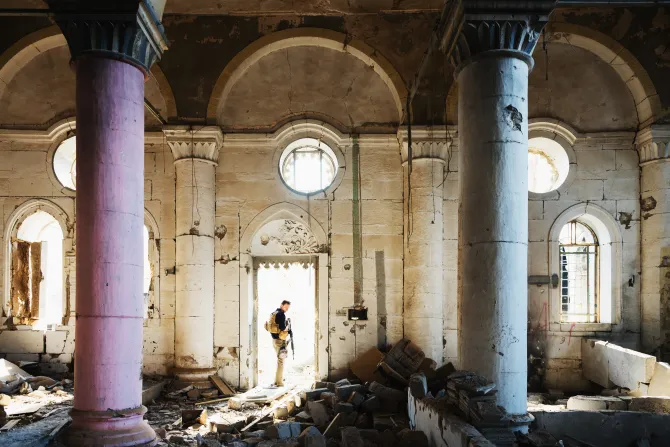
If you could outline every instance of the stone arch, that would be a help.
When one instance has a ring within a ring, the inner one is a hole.
[[[207,118],[209,122],[216,123],[219,115],[234,85],[252,65],[268,54],[291,47],[300,46],[316,46],[347,53],[355,57],[374,69],[387,86],[392,96],[397,109],[398,120],[402,121],[407,94],[407,90],[400,75],[386,58],[377,53],[373,48],[361,41],[357,40],[348,41],[346,35],[330,30],[315,28],[295,28],[281,31],[267,35],[253,42],[235,56],[224,69],[216,82],[211,95],[207,111]]]
[[[0,55],[0,98],[4,94],[11,80],[31,61],[40,54],[48,50],[68,45],[58,26],[54,25],[28,34],[17,41]],[[150,75],[155,79],[161,94],[166,104],[168,118],[177,117],[176,101],[169,83],[158,64],[153,64]]]
[[[601,312],[605,312],[605,323],[579,323],[583,330],[599,330],[608,331],[621,322],[622,266],[623,240],[619,226],[614,217],[605,209],[597,205],[587,202],[574,205],[563,211],[555,220],[550,228],[548,237],[549,251],[549,274],[559,273],[559,239],[560,233],[564,226],[571,221],[577,219],[588,225],[596,234],[600,251],[600,288],[601,300],[604,298],[609,300],[609,307],[601,306]],[[560,322],[560,287],[556,288],[550,288],[550,313],[552,322]],[[561,330],[571,330],[569,325],[561,325]],[[606,287],[608,282],[611,287]]]
[[[547,25],[546,32],[550,41],[567,44],[584,49],[596,55],[615,70],[630,91],[636,105],[639,127],[643,128],[655,122],[662,115],[662,106],[659,96],[651,79],[645,69],[629,50],[609,36],[589,28],[573,24],[553,22]]]
[[[44,211],[54,218],[58,223],[63,234],[63,255],[65,255],[66,240],[72,238],[70,219],[66,212],[58,205],[48,200],[42,199],[30,199],[18,206],[12,213],[5,224],[4,239],[5,250],[4,273],[4,284],[3,307],[5,314],[7,314],[11,297],[12,265],[12,239],[16,237],[20,225],[29,216],[38,211]],[[65,305],[66,298],[65,293],[62,300]],[[65,277],[65,267],[62,275]]]
[[[311,231],[319,246],[324,247],[327,243],[327,238],[326,233],[320,223],[315,219],[304,209],[296,205],[286,202],[281,202],[267,208],[255,216],[250,222],[245,229],[240,240],[240,245],[241,253],[249,254],[253,254],[251,250],[253,237],[257,234],[260,229],[270,222],[283,219],[293,220],[303,225]]]

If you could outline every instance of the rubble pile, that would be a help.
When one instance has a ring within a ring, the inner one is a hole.
[[[31,424],[46,418],[58,411],[69,409],[73,398],[73,380],[66,378],[59,380],[45,376],[34,376],[18,366],[4,359],[0,359],[0,433]]]
[[[271,447],[375,447],[428,447],[428,441],[424,433],[411,430],[407,412],[407,386],[412,387],[411,380],[413,374],[424,369],[435,374],[435,362],[426,358],[423,352],[408,340],[401,340],[386,355],[375,349],[366,352],[350,365],[354,376],[334,382],[317,381],[309,389],[292,389],[265,407],[240,395],[229,398],[214,399],[211,404],[199,405],[195,401],[193,409],[181,409],[181,417],[156,431],[162,439],[160,445],[191,445],[244,447],[248,446]],[[165,396],[174,401],[187,403],[190,390],[179,390]],[[147,416],[151,425],[155,427],[161,423],[151,417],[156,411],[151,407]],[[168,410],[165,406],[157,411],[174,415],[174,408]]]

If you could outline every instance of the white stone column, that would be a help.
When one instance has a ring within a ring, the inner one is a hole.
[[[663,360],[668,361],[670,352],[670,125],[660,125],[647,128],[640,132],[637,139],[637,146],[640,157],[641,177],[640,199],[641,211],[641,276],[642,350],[659,356]]]
[[[537,28],[530,24],[531,16],[518,15],[512,16],[476,13],[469,15],[466,10],[465,22],[453,53],[459,90],[458,130],[459,136],[460,222],[459,226],[460,317],[459,353],[462,369],[475,371],[496,383],[498,404],[504,407],[509,414],[525,415],[527,411],[527,326],[528,308],[527,285],[528,219],[527,159],[528,151],[528,77],[533,64],[531,54],[538,37]]]
[[[408,139],[406,130],[401,130],[404,177],[404,283],[403,317],[404,329],[404,336],[418,345],[426,355],[441,365],[444,357],[444,332],[443,233],[444,222],[443,209],[443,178],[447,149],[446,134],[420,129],[413,129],[411,151],[408,148]]]
[[[176,186],[176,285],[175,308],[175,375],[183,382],[202,382],[217,371],[213,366],[214,302],[214,239],[215,217],[215,170],[218,163],[219,150],[223,140],[221,130],[216,127],[192,128],[185,126],[165,128],[164,133],[175,158]]]

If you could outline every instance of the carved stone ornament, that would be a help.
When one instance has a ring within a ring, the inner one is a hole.
[[[147,0],[111,2],[115,8],[105,7],[105,2],[81,2],[62,0],[50,0],[49,5],[55,14],[55,20],[67,41],[73,61],[89,54],[125,61],[139,68],[148,76],[151,67],[168,47],[163,27]]]
[[[167,142],[173,153],[175,161],[186,159],[197,159],[207,161],[214,164],[218,164],[219,152],[223,142],[223,135],[220,128],[212,126],[203,127],[177,126],[165,126],[163,129]]]
[[[440,26],[441,33],[440,48],[449,57],[452,64],[457,68],[483,54],[493,51],[512,51],[532,65],[532,53],[539,39],[542,29],[547,22],[549,14],[555,6],[556,1],[546,1],[542,0],[530,1],[500,0],[496,2],[476,0],[449,0],[445,10],[449,10],[450,14],[444,14]]]
[[[667,160],[670,159],[670,125],[653,125],[639,132],[636,140],[636,144],[639,155],[640,163],[645,163],[663,159]]]

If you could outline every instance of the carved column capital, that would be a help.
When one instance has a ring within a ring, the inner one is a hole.
[[[505,0],[496,2],[479,0],[453,0],[447,3],[440,27],[442,35],[439,48],[445,52],[457,71],[468,63],[478,58],[506,52],[527,62],[531,69],[533,65],[532,54],[545,24],[547,23],[549,14],[555,6],[556,1],[525,1]]]
[[[640,164],[661,160],[670,160],[670,125],[652,125],[639,132],[635,142],[639,154]]]
[[[172,151],[175,161],[186,159],[198,159],[214,164],[218,164],[219,152],[223,142],[223,134],[219,127],[212,126],[197,128],[193,128],[189,126],[166,126],[163,130],[168,144]]]
[[[76,0],[52,0],[47,2],[54,13],[54,18],[66,38],[73,61],[88,55],[93,55],[124,61],[137,67],[148,76],[151,67],[162,55],[167,48],[167,39],[159,19],[148,0],[134,1],[122,0],[118,2],[112,2],[113,6],[107,6],[107,2],[89,2],[83,3]]]
[[[443,126],[439,128],[413,127],[411,132],[412,136],[411,159],[414,161],[422,159],[434,159],[446,162],[449,158],[449,151],[455,143],[456,133],[456,128],[444,128]],[[408,146],[408,133],[407,129],[402,129],[398,131],[398,140],[400,144],[402,163],[406,163],[410,157],[410,152]]]

